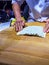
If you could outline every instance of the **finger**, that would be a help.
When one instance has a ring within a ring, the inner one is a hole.
[[[17,22],[18,31],[22,30],[21,29],[20,21]]]
[[[49,19],[48,19],[43,22],[49,23]]]
[[[18,30],[18,23],[15,23],[15,29],[18,33],[19,28]]]
[[[23,26],[19,26],[19,30],[20,32],[23,28]]]
[[[19,24],[19,31],[23,29],[22,22],[22,20]]]
[[[49,30],[49,28],[47,31],[48,34]]]
[[[44,28],[44,32],[48,32],[47,31],[49,27],[49,25],[47,23]]]
[[[49,23],[48,25],[47,34],[49,31]]]
[[[47,24],[48,26],[47,22],[44,28],[44,32],[46,32],[48,27]]]
[[[25,22],[23,20],[22,25],[23,26],[25,26]]]

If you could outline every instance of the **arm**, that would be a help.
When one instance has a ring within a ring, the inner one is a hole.
[[[24,26],[24,22],[21,18],[20,8],[17,2],[15,4],[14,2],[12,6],[14,13],[15,17],[17,20],[17,22],[15,24],[16,31],[18,31],[22,30]]]
[[[22,20],[21,19],[20,8],[18,4],[16,3],[15,2],[12,6],[14,13],[15,17],[17,20],[18,21]]]

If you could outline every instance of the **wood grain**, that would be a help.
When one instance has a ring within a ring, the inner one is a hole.
[[[17,36],[15,31],[14,27],[10,27],[10,28],[5,30],[1,32],[0,33],[0,62],[3,63],[14,65],[49,65],[49,34],[48,32],[45,38],[30,36]],[[26,26],[30,26],[34,25],[41,26],[45,26],[45,23],[33,22],[35,23],[26,23]]]

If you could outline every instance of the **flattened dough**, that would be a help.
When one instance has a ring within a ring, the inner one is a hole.
[[[36,35],[41,37],[45,37],[46,35],[47,34],[43,32],[43,27],[41,26],[30,26],[26,27],[22,30],[17,33],[17,35],[26,35],[24,34],[31,35]]]

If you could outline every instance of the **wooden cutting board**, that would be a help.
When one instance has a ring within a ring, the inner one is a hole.
[[[0,33],[0,62],[9,64],[14,65],[49,65],[49,33],[47,33],[45,38],[38,37],[32,36],[17,36],[15,31],[14,27],[10,27],[10,28],[5,30],[1,32]],[[45,23],[33,22],[35,23],[26,23],[26,26],[29,26],[32,25],[30,26],[34,25],[41,26],[45,26]]]

